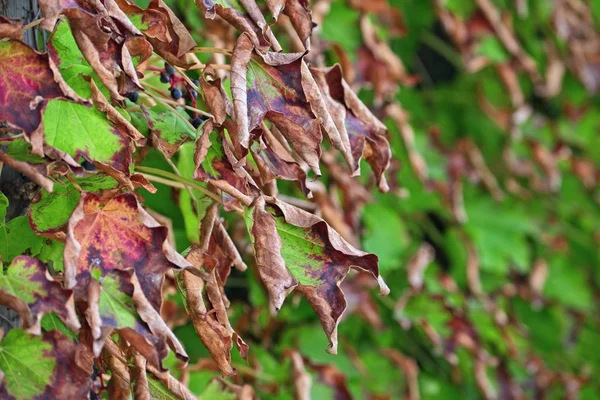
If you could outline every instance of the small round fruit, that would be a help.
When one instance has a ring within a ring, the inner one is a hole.
[[[191,97],[195,99],[197,99],[198,95],[196,91],[194,89],[190,89],[189,92]]]
[[[192,79],[192,81],[196,87],[199,87],[200,85],[199,81],[196,79]]]
[[[182,91],[178,88],[173,88],[171,91],[171,95],[173,99],[178,100],[182,97]]]
[[[135,92],[131,92],[128,97],[131,102],[136,103],[138,101],[139,97],[139,94],[136,90]]]
[[[205,120],[205,118],[198,116],[197,116],[193,118],[191,122],[194,127],[195,128],[197,129]]]
[[[163,83],[169,83],[170,81],[170,77],[166,74],[161,72],[160,77],[160,81]]]
[[[175,74],[175,70],[174,67],[166,63],[165,64],[165,70],[168,75],[171,76]]]

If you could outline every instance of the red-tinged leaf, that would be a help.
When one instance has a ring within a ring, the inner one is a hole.
[[[312,69],[312,73],[317,77],[317,81],[321,86],[322,92],[327,99],[329,110],[340,132],[346,132],[341,135],[349,137],[352,154],[355,161],[354,170],[358,170],[360,159],[364,156],[371,167],[377,179],[380,191],[388,191],[388,186],[384,174],[390,164],[391,154],[389,143],[385,136],[386,128],[370,111],[360,100],[344,80],[339,65],[323,70]]]
[[[247,34],[251,42],[259,51],[264,52],[273,44],[275,51],[281,50],[276,43],[271,43],[269,39],[274,39],[274,37],[268,38],[264,30],[238,0],[195,0],[198,7],[205,11],[205,17],[209,19],[214,19],[217,15],[241,31]],[[255,1],[249,1],[255,5]],[[264,17],[261,19],[264,21]]]
[[[203,94],[204,100],[213,116],[217,125],[222,126],[228,115],[233,115],[233,106],[224,89],[220,78],[216,77],[216,72],[212,66],[208,65],[203,71],[199,83]]]
[[[303,294],[316,312],[328,337],[330,346],[329,352],[335,354],[337,350],[337,326],[346,306],[346,300],[339,286],[351,267],[370,274],[378,280],[381,294],[388,294],[389,290],[379,273],[377,256],[363,252],[353,247],[319,217],[278,200],[267,203],[261,196],[245,214],[246,221],[254,246],[259,274],[269,293],[272,306],[277,310],[281,307],[286,296],[295,289]]]
[[[74,302],[71,290],[63,289],[60,283],[53,280],[47,272],[45,265],[40,261],[27,256],[17,256],[0,278],[0,303],[19,312],[24,327],[34,334],[40,334],[40,323],[43,315],[53,312],[60,316],[70,329],[78,330],[80,326],[75,313]]]
[[[335,147],[343,150],[343,144],[327,110],[315,82],[302,59],[303,53],[290,54],[266,53],[260,58],[252,58],[253,46],[247,35],[241,35],[233,52],[231,87],[234,104],[234,112],[237,125],[237,134],[231,140],[248,149],[250,138],[250,132],[259,126],[264,119],[271,121],[281,132],[291,146],[316,174],[320,175],[319,162],[322,140],[321,123]]]
[[[19,40],[23,41],[22,22],[19,20],[11,19],[0,15],[0,38],[7,38]]]
[[[88,398],[91,384],[90,375],[92,371],[92,359],[83,355],[88,351],[80,344],[76,344],[62,333],[56,330],[44,332],[42,336],[34,336],[19,329],[12,329],[0,344],[0,369],[3,374],[3,380],[0,387],[0,398],[5,399],[28,400],[55,399],[60,400],[81,399]]]
[[[151,0],[146,10],[122,0],[117,0],[118,5],[124,13],[128,15],[152,45],[154,51],[170,63],[174,65],[185,67],[187,64],[183,57],[186,53],[194,48],[196,44],[188,31],[182,23],[166,4],[160,0]]]
[[[85,290],[89,281],[92,268],[100,268],[103,275],[115,270],[124,271],[135,271],[139,279],[143,292],[156,310],[160,310],[161,300],[161,288],[165,273],[172,268],[184,268],[190,265],[167,243],[168,229],[162,226],[141,207],[133,194],[127,193],[111,197],[101,197],[95,194],[83,192],[78,206],[73,213],[69,222],[65,250],[65,283],[67,287],[74,288],[77,297],[86,298]]]
[[[42,113],[48,100],[55,98],[63,97],[63,93],[50,67],[47,55],[37,53],[33,49],[21,42],[13,40],[0,42],[0,121],[5,121],[16,127],[23,129],[26,133],[31,134],[37,129],[41,122]]]

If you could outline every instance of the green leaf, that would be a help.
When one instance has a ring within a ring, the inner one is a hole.
[[[19,329],[13,329],[5,336],[0,344],[0,370],[4,372],[4,382],[7,393],[18,400],[32,399],[44,393],[46,386],[52,384],[52,379],[57,362],[52,356],[54,350],[52,345],[39,336],[30,335]]]
[[[496,63],[500,63],[508,61],[510,57],[508,53],[505,49],[502,43],[499,39],[494,36],[485,36],[476,47],[475,53],[479,55],[487,57],[491,62]]]
[[[29,225],[28,217],[23,216],[17,217],[7,222],[4,222],[8,206],[8,200],[6,196],[0,192],[0,253],[3,262],[11,262],[13,258],[23,253],[27,250],[30,250],[32,254],[38,254],[41,248],[42,243],[42,239],[33,232]]]
[[[141,112],[146,120],[150,132],[156,136],[157,140],[156,145],[158,149],[162,151],[170,158],[179,148],[182,144],[189,140],[194,140],[197,136],[196,132],[190,124],[186,122],[172,110],[160,104]]]
[[[65,152],[77,160],[82,156],[89,161],[96,161],[110,166],[121,172],[128,171],[131,160],[130,140],[123,128],[116,126],[109,121],[104,114],[94,107],[88,108],[80,104],[59,100],[53,100],[49,102],[43,117],[45,142],[49,145]]]

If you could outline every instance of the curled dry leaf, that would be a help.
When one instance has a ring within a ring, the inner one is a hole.
[[[294,350],[289,350],[284,354],[292,361],[292,377],[294,385],[295,395],[295,400],[311,400],[311,393],[312,379],[310,375],[306,370],[303,359],[300,353]]]
[[[41,329],[40,322],[44,314],[54,312],[63,320],[70,329],[77,331],[81,327],[75,312],[72,290],[63,289],[61,284],[53,280],[47,271],[45,265],[39,260],[26,256],[17,256],[12,262],[5,272],[0,277],[0,303],[19,312],[23,327],[28,328],[29,333],[40,334]]]
[[[0,38],[8,38],[23,41],[22,25],[22,21],[18,20],[11,19],[0,15]]]
[[[387,129],[380,120],[376,118],[366,106],[360,100],[344,80],[341,68],[337,65],[327,69],[312,69],[311,71],[315,76],[327,101],[329,111],[342,137],[348,138],[354,162],[353,170],[358,170],[360,160],[363,155],[371,166],[381,191],[389,190],[384,174],[390,164],[391,154],[389,143],[385,136]]]
[[[122,11],[134,21],[139,21],[138,27],[148,41],[152,46],[153,50],[166,60],[170,64],[183,67],[187,66],[184,55],[195,47],[195,42],[186,28],[169,7],[161,0],[151,0],[145,10],[124,0],[115,0]]]
[[[230,324],[223,299],[224,297],[223,287],[219,284],[214,263],[221,261],[214,258],[215,252],[210,251],[210,242],[218,231],[216,218],[218,213],[218,205],[214,204],[208,210],[202,222],[200,237],[201,245],[192,247],[186,258],[195,268],[194,272],[190,270],[182,272],[178,277],[195,330],[215,361],[221,372],[225,376],[233,375],[236,371],[231,365],[231,357],[230,353],[234,340],[243,358],[247,357],[248,346],[244,342],[235,332]]]
[[[274,39],[271,33],[269,38],[263,29],[267,28],[265,21],[263,28],[253,19],[251,15],[238,0],[195,0],[197,6],[204,11],[206,19],[214,19],[217,15],[242,32],[246,33],[253,46],[261,52],[266,52],[272,43],[276,52],[281,50],[277,42],[271,43],[270,39]],[[255,1],[251,0],[244,0],[256,7],[256,11],[260,14]],[[261,13],[260,20],[264,21]],[[253,16],[258,17],[255,11]]]
[[[87,350],[82,345],[72,342],[69,338],[59,331],[55,330],[44,332],[42,336],[34,336],[19,329],[12,329],[0,344],[0,369],[5,375],[0,387],[0,397],[7,399],[30,399],[34,400],[49,399],[65,400],[87,398],[91,384],[90,375],[92,371],[92,359],[80,356]]]
[[[420,400],[418,377],[419,371],[418,363],[415,360],[404,355],[395,349],[388,348],[382,350],[382,354],[392,360],[402,371],[407,382],[407,400]]]
[[[412,288],[419,290],[423,288],[424,274],[425,270],[430,263],[435,259],[435,250],[430,244],[425,242],[419,248],[415,254],[411,258],[408,263],[407,269],[408,275],[408,280]]]
[[[304,53],[279,54],[269,52],[252,57],[254,47],[249,37],[243,34],[239,38],[233,51],[231,87],[234,106],[234,119],[237,124],[237,135],[231,139],[245,148],[249,148],[250,132],[257,128],[266,119],[276,126],[288,143],[301,158],[316,174],[320,175],[319,162],[322,138],[321,128],[326,132],[333,145],[345,155],[347,162],[352,163],[351,158],[338,129],[328,111],[324,100],[308,68],[303,60]]]
[[[302,42],[306,50],[310,51],[310,39],[313,27],[312,14],[308,7],[308,0],[285,0],[285,7],[283,10],[283,14],[289,17],[291,23]]]
[[[352,400],[353,397],[348,387],[347,377],[335,366],[331,364],[320,364],[314,363],[309,360],[305,360],[305,364],[312,370],[318,374],[318,378],[320,382],[330,387],[334,392],[334,398],[341,400]]]
[[[26,176],[38,185],[44,189],[48,191],[52,191],[54,186],[53,181],[47,178],[44,173],[39,170],[39,168],[34,167],[32,164],[16,160],[5,152],[0,151],[0,162],[4,163],[4,164],[13,168],[21,173]]]
[[[379,273],[377,256],[360,251],[353,247],[319,217],[278,200],[266,201],[264,197],[259,197],[250,209],[245,212],[246,223],[253,242],[259,274],[269,293],[271,304],[276,311],[280,309],[286,296],[295,289],[303,294],[316,312],[327,335],[330,347],[329,352],[335,354],[337,350],[337,327],[342,314],[346,308],[346,301],[339,285],[351,268],[369,273],[378,280],[381,295],[389,294],[389,290]]]

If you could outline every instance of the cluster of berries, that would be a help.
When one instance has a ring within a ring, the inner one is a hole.
[[[170,94],[173,99],[178,100],[183,97],[183,92],[178,85],[183,85],[188,95],[193,107],[196,107],[198,94],[194,88],[182,77],[177,76],[174,67],[165,62],[165,68],[160,74],[160,81],[163,83],[170,83]],[[194,112],[193,118],[190,121],[194,128],[198,128],[205,119]],[[199,81],[195,79],[191,80],[197,88],[199,85]]]

